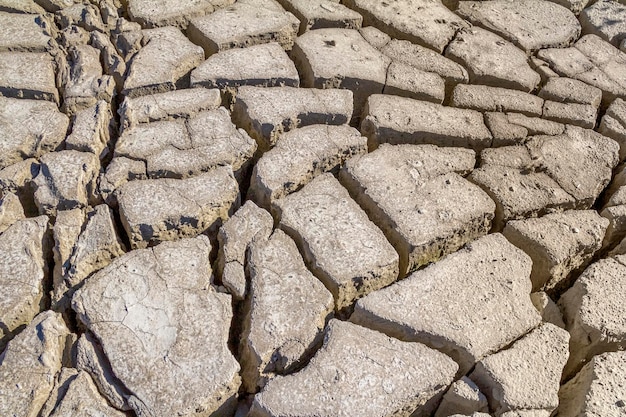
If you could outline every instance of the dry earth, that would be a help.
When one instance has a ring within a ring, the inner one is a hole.
[[[0,0],[0,417],[404,417],[413,416],[624,417],[626,411],[626,0],[488,0]]]

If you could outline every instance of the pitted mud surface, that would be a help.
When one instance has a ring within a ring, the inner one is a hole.
[[[0,417],[398,417],[421,416],[620,417],[626,414],[626,2],[622,0],[384,0],[0,0],[0,379]]]

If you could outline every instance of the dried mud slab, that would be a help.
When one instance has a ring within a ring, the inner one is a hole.
[[[398,278],[399,266],[399,256],[380,230],[369,220],[365,212],[350,197],[347,190],[330,174],[323,174],[316,178],[297,192],[275,202],[275,208],[280,219],[280,227],[294,239],[313,273],[322,281],[335,297],[335,305],[338,310],[351,305],[356,299],[390,284]]]
[[[580,24],[572,12],[563,7],[548,1],[538,0],[524,0],[513,2],[502,0],[489,1],[491,2],[473,1],[461,1],[456,12],[461,16],[474,24],[496,33],[513,43],[528,53],[547,47],[568,47],[580,37],[581,28]]]
[[[119,258],[91,278],[74,295],[72,305],[80,320],[100,341],[116,377],[132,394],[128,399],[129,406],[139,415],[170,416],[208,416],[215,412],[227,414],[233,406],[234,397],[240,384],[239,365],[228,349],[227,342],[232,314],[230,296],[217,293],[210,284],[211,272],[209,261],[210,243],[205,236],[173,243],[167,242],[153,248],[133,251]]]
[[[383,145],[374,152],[350,159],[340,174],[340,180],[370,217],[383,231],[400,255],[400,271],[403,275],[457,250],[468,242],[484,235],[489,231],[495,210],[495,204],[485,192],[460,176],[471,171],[475,164],[475,152],[460,148],[439,148],[432,145]]]
[[[432,404],[451,382],[458,367],[449,357],[418,343],[409,343],[396,340],[374,331],[346,322],[332,320],[327,327],[323,346],[306,368],[297,373],[283,377],[278,377],[269,382],[261,393],[256,395],[249,416],[254,417],[301,415],[332,416],[357,414],[366,417],[392,417],[425,416],[432,412]]]
[[[464,374],[472,368],[477,361],[503,348],[539,324],[541,319],[530,300],[531,284],[529,279],[532,265],[531,259],[524,253],[512,245],[500,234],[491,234],[468,244],[465,248],[446,257],[440,261],[386,288],[368,295],[357,302],[350,321],[385,333],[401,340],[419,342],[438,349],[450,355],[460,365],[459,373]]]

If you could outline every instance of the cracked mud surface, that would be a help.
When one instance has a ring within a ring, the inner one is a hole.
[[[399,417],[420,416],[617,417],[626,415],[626,4],[623,0],[385,0],[0,0],[0,288],[0,415],[10,417]]]

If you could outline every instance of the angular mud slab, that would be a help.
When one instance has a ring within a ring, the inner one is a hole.
[[[188,35],[193,42],[203,47],[207,57],[221,51],[236,48],[241,48],[271,42],[278,42],[286,51],[291,49],[297,35],[300,22],[296,17],[282,9],[276,2],[265,0],[240,0],[233,5],[206,16],[192,19],[188,29]]]
[[[250,244],[256,239],[261,240],[268,240],[273,229],[273,220],[270,214],[257,206],[251,201],[247,201],[220,229],[218,233],[219,248],[217,264],[217,276],[221,277],[222,285],[227,288],[236,301],[243,301],[247,291],[247,280],[245,272],[246,253]]]
[[[221,104],[221,97],[218,89],[193,88],[162,93],[133,98],[126,98],[121,105],[119,110],[120,118],[120,123],[123,129],[142,123],[158,121],[166,121],[181,118],[189,118],[194,116],[203,111],[215,110],[219,108]]]
[[[368,97],[373,94],[381,94],[385,86],[388,68],[392,60],[368,43],[357,30],[331,28],[311,31],[297,38],[291,54],[302,77],[303,86],[310,88],[341,88],[351,90],[354,94],[354,116],[358,118]]]
[[[0,0],[0,11],[15,13],[40,14],[45,13],[46,10],[41,7],[33,0]]]
[[[543,109],[543,118],[560,123],[577,126],[588,129],[593,129],[595,126],[597,121],[598,111],[597,107],[589,105],[573,103],[563,103],[546,100]]]
[[[459,29],[468,27],[470,25],[452,12],[439,1],[421,0],[393,0],[385,2],[374,0],[350,0],[343,2],[348,6],[363,15],[365,25],[374,26],[395,38],[408,40],[412,42],[429,48],[441,53],[453,38]]]
[[[174,240],[187,237],[193,237],[206,232],[215,232],[239,205],[239,189],[230,166],[216,168],[204,174],[192,178],[179,180],[173,179],[164,179],[137,181],[131,181],[125,184],[116,191],[122,223],[129,237],[132,249],[148,247],[163,241]]]
[[[301,127],[316,124],[341,125],[347,124],[353,115],[353,95],[352,91],[334,89],[326,90],[285,87],[264,88],[244,86],[238,90],[237,97],[234,105],[232,119],[238,126],[242,126],[257,142],[261,151],[266,151],[275,145],[282,133]]]
[[[517,113],[485,112],[485,123],[493,136],[492,147],[498,147],[512,145],[522,144],[528,136],[541,135],[559,135],[564,133],[565,129],[564,125],[556,122],[550,121],[535,117],[530,117]]]
[[[361,125],[362,133],[369,138],[369,145],[370,149],[378,146],[382,143],[399,144],[432,144],[441,146],[466,147],[476,149],[482,149],[490,146],[492,138],[490,133],[484,123],[483,115],[476,111],[442,106],[438,104],[415,100],[403,97],[383,95],[373,95],[368,99],[368,103],[364,112],[366,116]]]
[[[358,324],[381,331],[398,339],[423,343],[447,353],[460,365],[459,374],[463,375],[472,368],[477,361],[503,348],[539,324],[541,319],[530,300],[531,284],[529,279],[532,263],[527,255],[512,245],[501,234],[491,234],[469,244],[463,249],[387,288],[373,293],[358,301],[350,320]]]
[[[574,14],[578,15],[588,4],[592,0],[548,0],[554,3],[561,5],[571,10]]]
[[[572,338],[570,345],[570,359],[564,371],[564,378],[572,377],[585,362],[590,360],[593,356],[607,351],[624,350],[626,346],[626,325],[623,319],[624,296],[626,289],[626,256],[620,255],[615,257],[601,260],[588,267],[569,290],[559,299],[559,305],[564,314],[565,321]]]
[[[399,266],[399,257],[384,235],[368,218],[366,214],[350,197],[348,193],[331,174],[324,174],[317,177],[298,192],[274,202],[281,226],[297,243],[313,273],[320,279],[334,295],[336,308],[340,310],[351,305],[356,299],[390,284],[398,278]]]
[[[488,411],[488,400],[473,381],[466,377],[462,377],[461,379],[453,383],[444,396],[434,416],[435,417],[448,417],[457,413],[463,413],[467,415]]]
[[[110,105],[104,101],[99,101],[95,105],[76,113],[73,122],[71,134],[66,139],[66,149],[93,153],[101,160],[110,154],[112,146],[111,138],[116,136],[115,122]]]
[[[454,107],[493,112],[510,112],[523,114],[527,116],[542,116],[544,100],[534,95],[516,90],[478,85],[472,85],[460,84],[455,87],[453,94],[451,105]]]
[[[570,48],[552,48],[540,50],[536,55],[541,59],[549,63],[550,67],[560,75],[578,80],[602,90],[603,94],[603,105],[607,106],[616,98],[626,98],[626,80],[624,75],[626,71],[626,54],[596,35],[586,35],[581,38]]]
[[[431,72],[439,75],[446,81],[446,88],[449,92],[456,84],[469,82],[469,76],[466,69],[457,63],[430,49],[417,45],[405,40],[391,39],[383,44],[380,48],[381,52],[388,56],[395,62],[402,63],[426,72]]]
[[[161,93],[182,88],[189,87],[189,73],[204,61],[204,53],[202,48],[194,44],[185,37],[180,30],[173,27],[143,30],[143,46],[133,58],[127,73],[122,94],[132,98],[149,94]]]
[[[596,108],[600,106],[602,99],[602,90],[575,79],[564,77],[551,77],[548,81],[541,89],[537,95],[542,98],[556,102],[584,104],[592,106]]]
[[[55,75],[55,65],[52,56],[47,53],[13,52],[0,52],[0,96],[6,97],[17,98],[44,100],[50,101],[58,105],[59,103],[59,93],[56,86]]]
[[[202,87],[234,90],[238,87],[245,85],[264,87],[299,87],[300,79],[296,67],[279,43],[267,43],[244,48],[236,48],[217,53],[210,57],[191,73],[191,87]]]
[[[478,363],[470,376],[487,396],[492,410],[498,415],[510,410],[544,410],[549,413],[555,410],[559,404],[558,393],[560,384],[561,374],[569,355],[568,349],[569,335],[565,330],[551,324],[544,323],[506,349],[485,358]]]
[[[50,24],[43,16],[39,15],[18,14],[12,13],[0,12],[0,52],[45,52],[53,48],[53,42],[50,36]]]
[[[0,233],[2,233],[19,220],[25,219],[24,210],[18,197],[14,194],[10,192],[3,192],[4,195],[0,199]]]
[[[563,7],[553,3],[541,0],[520,0],[513,2],[501,0],[487,2],[479,1],[461,1],[456,12],[462,17],[474,24],[498,34],[516,45],[529,54],[539,49],[550,47],[568,47],[580,37],[581,27],[575,15]]]
[[[62,307],[69,307],[68,303],[74,288],[83,283],[88,276],[111,263],[113,259],[124,254],[124,245],[117,234],[111,209],[105,205],[100,205],[86,212],[78,210],[59,212],[54,227],[55,246],[54,251],[55,259],[54,286],[52,294],[52,305],[62,303]]]
[[[392,417],[424,416],[431,414],[433,404],[451,382],[458,367],[449,357],[418,343],[407,343],[390,338],[382,334],[350,323],[332,320],[327,328],[323,346],[306,368],[296,374],[276,378],[269,382],[261,393],[256,395],[249,417],[274,417],[290,415],[314,415],[322,417],[344,415],[358,415],[364,417]]]
[[[3,290],[0,302],[0,352],[14,331],[18,330],[20,326],[26,325],[42,310],[44,299],[44,282],[49,273],[47,264],[50,248],[48,219],[45,215],[39,217],[22,220],[15,223],[0,235],[0,251],[3,255],[0,259],[0,279]]]
[[[165,26],[176,26],[184,29],[188,24],[189,19],[211,13],[217,8],[232,4],[236,0],[128,0],[128,14],[131,19],[140,23],[147,28]]]
[[[593,131],[567,125],[564,135],[555,136],[535,136],[523,146],[508,147],[484,150],[481,156],[481,167],[471,173],[470,179],[484,188],[496,202],[497,206],[495,225],[497,229],[501,229],[507,221],[540,216],[550,212],[571,209],[589,209],[610,180],[613,168],[617,165],[618,147],[617,143]],[[582,176],[581,166],[589,167]]]
[[[81,321],[101,342],[115,375],[133,395],[127,401],[137,415],[171,416],[175,415],[204,416],[217,412],[226,415],[231,408],[240,383],[239,366],[229,350],[227,343],[232,314],[230,296],[217,293],[210,284],[211,272],[209,257],[211,246],[205,236],[173,243],[167,242],[150,249],[133,251],[121,257],[89,279],[73,297],[72,306]]]
[[[402,96],[418,100],[429,101],[435,103],[442,104],[445,98],[445,82],[443,78],[437,74],[420,70],[410,65],[396,61],[391,63],[388,68],[387,73],[386,84],[383,91],[384,94]]]
[[[511,43],[493,33],[478,27],[473,27],[459,32],[455,38],[446,49],[445,56],[464,66],[468,70],[470,82],[472,83],[519,90],[530,92],[540,83],[540,76],[528,64],[526,54]]]
[[[339,3],[339,0],[278,0],[284,8],[296,16],[300,21],[299,33],[301,34],[307,31],[316,29],[329,28],[360,29],[364,18],[358,13]]]
[[[561,311],[551,298],[544,292],[531,293],[531,299],[535,307],[541,315],[543,322],[552,324],[565,330],[565,325]]]
[[[0,192],[5,195],[8,193],[14,193],[19,199],[26,216],[36,216],[39,212],[34,201],[34,190],[33,179],[39,174],[40,166],[36,159],[29,158],[0,170]]]
[[[602,134],[615,140],[620,144],[620,161],[624,161],[626,158],[626,101],[620,99],[616,99],[610,105],[602,119],[598,131]]]
[[[619,48],[620,43],[626,38],[626,6],[623,2],[615,1],[600,0],[582,11],[579,18],[582,25],[583,33],[588,34],[595,34]]]
[[[109,405],[105,399],[99,394],[98,389],[91,378],[88,373],[83,371],[79,372],[71,368],[63,368],[57,379],[57,385],[44,407],[41,417],[86,417],[90,416],[113,417],[125,417],[125,414]]]
[[[624,369],[626,369],[626,352],[609,352],[596,356],[572,379],[564,385],[559,393],[560,404],[557,415],[564,417],[587,416],[605,416],[618,417],[624,413],[624,400],[626,393]]]
[[[534,291],[544,290],[549,291],[559,290],[570,285],[570,274],[587,266],[596,252],[601,248],[609,221],[593,210],[577,211],[549,214],[541,218],[509,221],[502,232],[509,241],[527,253],[533,259],[533,268],[531,276]]]
[[[70,150],[48,153],[41,157],[41,169],[38,176],[34,180],[36,188],[34,198],[41,214],[56,216],[57,211],[96,205],[99,200],[97,193],[97,181],[100,171],[100,161],[94,154]]]
[[[81,335],[73,347],[72,361],[77,370],[87,372],[91,377],[101,395],[106,398],[109,404],[120,410],[127,411],[132,410],[128,404],[128,400],[131,395],[128,391],[114,374],[109,361],[104,352],[102,347],[93,334],[87,331]]]
[[[367,213],[370,219],[380,227],[400,255],[400,274],[404,275],[459,249],[468,242],[485,235],[490,229],[495,210],[495,204],[485,192],[460,176],[469,173],[475,166],[475,153],[471,150],[456,148],[440,148],[430,145],[392,145],[384,144],[372,153],[349,160],[340,174],[340,180]]]
[[[60,314],[50,311],[46,311],[38,316],[19,334],[9,343],[6,349],[0,356],[0,409],[0,414],[7,416],[26,417],[37,416],[53,388],[55,375],[61,370],[63,354],[66,347],[66,340],[70,334]]]
[[[333,310],[334,304],[333,296],[315,276],[307,269],[295,243],[282,230],[276,230],[269,239],[255,239],[249,247],[249,258],[246,266],[250,280],[250,290],[247,296],[245,309],[247,313],[243,325],[240,348],[244,389],[251,393],[255,393],[266,385],[267,381],[277,374],[289,374],[313,354],[314,350],[322,341],[324,327]]]
[[[123,185],[130,181],[139,180],[144,180],[148,179],[146,171],[146,166],[144,162],[121,157],[113,158],[109,164],[105,173],[101,174],[99,181],[99,191],[104,201],[113,208],[117,208],[118,203],[115,191]]]
[[[67,114],[74,114],[95,105],[100,99],[110,104],[115,94],[116,85],[113,77],[109,75],[104,75],[100,60],[101,51],[88,45],[77,45],[69,48],[67,60],[66,76],[63,83],[63,108]]]
[[[353,156],[367,153],[367,139],[361,136],[357,130],[348,126],[313,125],[293,130],[283,135],[274,148],[264,154],[254,167],[248,196],[258,204],[270,210],[273,202],[294,192],[311,181],[317,176],[325,172],[337,171]]]
[[[146,173],[149,178],[186,178],[201,174],[222,165],[230,165],[239,178],[246,169],[257,148],[257,143],[242,129],[238,129],[231,121],[230,114],[225,108],[201,112],[190,118],[141,124],[125,130],[116,143],[115,158],[122,157],[144,162],[146,167]]]

